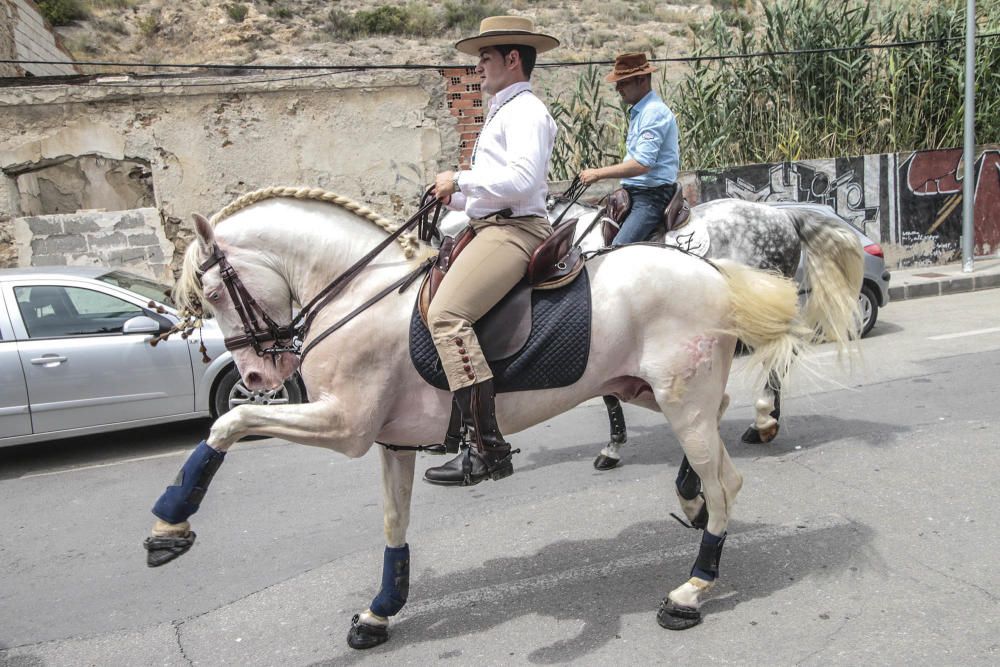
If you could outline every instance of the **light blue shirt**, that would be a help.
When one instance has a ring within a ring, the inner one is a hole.
[[[651,169],[646,174],[623,179],[621,184],[640,187],[653,187],[676,182],[679,168],[679,130],[675,115],[655,91],[651,91],[630,109],[630,119],[626,145],[626,156]]]

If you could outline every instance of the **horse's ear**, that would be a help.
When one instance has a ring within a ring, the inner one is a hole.
[[[195,225],[195,230],[199,243],[207,253],[211,251],[211,247],[215,241],[214,231],[209,221],[203,216],[197,213],[193,213],[193,218]]]

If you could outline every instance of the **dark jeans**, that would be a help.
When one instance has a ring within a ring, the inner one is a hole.
[[[612,245],[616,246],[648,240],[662,221],[664,212],[677,187],[675,183],[671,183],[651,188],[643,188],[631,186],[624,186],[632,198],[632,206],[631,210],[614,239]]]

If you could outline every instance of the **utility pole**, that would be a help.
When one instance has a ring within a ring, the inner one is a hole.
[[[974,204],[976,179],[975,146],[975,60],[976,10],[975,0],[967,0],[965,66],[964,154],[963,207],[962,240],[963,272],[972,272],[974,263]]]

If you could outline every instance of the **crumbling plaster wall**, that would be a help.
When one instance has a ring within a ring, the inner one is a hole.
[[[150,164],[156,201],[166,238],[174,245],[173,268],[191,237],[191,213],[211,214],[242,193],[270,185],[298,185],[323,188],[364,202],[385,216],[401,219],[412,210],[422,189],[440,167],[458,162],[458,143],[454,120],[443,105],[444,83],[436,72],[382,72],[374,74],[339,75],[296,81],[260,82],[261,77],[133,80],[96,80],[82,86],[58,85],[0,89],[0,169],[6,174],[0,187],[0,236],[13,219],[22,215],[14,176],[75,156],[92,155],[116,160],[135,159]]]

